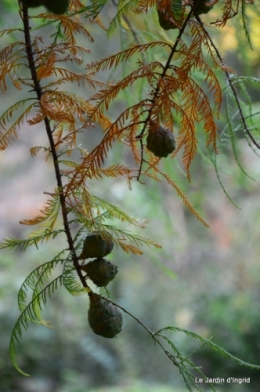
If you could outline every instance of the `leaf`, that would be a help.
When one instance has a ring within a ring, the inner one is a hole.
[[[16,344],[19,343],[22,336],[22,329],[27,330],[29,327],[28,320],[33,320],[37,322],[38,318],[38,314],[39,304],[46,305],[47,299],[47,295],[50,297],[53,292],[57,289],[59,285],[62,285],[62,274],[56,278],[34,297],[32,301],[26,307],[22,312],[20,316],[16,322],[12,332],[10,341],[9,350],[10,356],[12,363],[16,370],[25,376],[29,376],[29,374],[25,373],[18,365],[16,358],[16,354],[17,350]],[[33,305],[37,304],[37,306]]]
[[[25,310],[26,306],[26,302],[28,291],[31,290],[32,292],[32,299],[36,298],[50,276],[53,272],[54,268],[56,268],[58,264],[63,264],[64,260],[60,258],[65,251],[63,250],[52,260],[45,263],[36,268],[30,273],[21,286],[18,293],[18,305],[21,312]],[[33,319],[29,318],[29,321],[34,322],[45,325],[41,317],[41,309],[40,304],[37,300],[38,307],[38,311],[35,303],[33,306],[34,314],[37,316],[35,321],[35,316]]]
[[[238,166],[243,173],[249,178],[254,181],[254,179],[245,171],[240,162],[238,155],[238,151],[236,145],[236,141],[234,133],[234,128],[235,128],[233,120],[234,118],[233,113],[233,109],[236,104],[236,100],[235,99],[233,90],[230,85],[230,81],[228,81],[227,84],[226,90],[227,94],[226,101],[226,108],[227,130],[228,130],[232,148],[233,153]],[[240,81],[239,85],[242,85],[243,90],[245,95],[246,89],[242,81]],[[233,80],[232,78],[232,82],[233,84]],[[241,114],[240,111],[239,114]]]
[[[7,34],[7,35],[17,31],[20,31],[21,33],[22,29],[18,28],[12,28],[10,29],[1,29],[0,33],[0,37],[1,37],[6,34]]]
[[[250,35],[249,28],[249,24],[248,17],[246,13],[248,4],[248,1],[246,0],[242,0],[241,5],[241,13],[243,26],[244,30],[249,46],[250,46],[251,50],[253,50],[253,47]]]
[[[47,201],[45,206],[43,210],[40,211],[42,215],[39,215],[32,219],[26,220],[21,221],[20,224],[28,225],[32,225],[41,224],[42,228],[44,228],[44,230],[52,231],[54,225],[58,217],[59,212],[60,208],[60,199],[59,194],[54,194],[53,196],[52,194],[52,199]]]
[[[4,242],[0,244],[0,249],[5,249],[5,248],[17,250],[20,249],[21,251],[25,251],[29,245],[30,246],[35,245],[38,250],[38,242],[43,242],[46,238],[46,242],[51,236],[54,240],[58,234],[63,233],[64,233],[64,229],[57,230],[51,231],[47,229],[41,234],[36,236],[31,236],[30,238],[24,239],[22,240],[11,237],[8,239],[4,239]]]
[[[34,106],[35,106],[35,102],[30,105],[24,111],[13,124],[11,127],[4,132],[0,131],[0,150],[3,150],[7,148],[10,143],[12,138],[14,137],[18,138],[17,132],[17,128],[19,128],[21,124]],[[17,110],[26,103],[31,100],[35,101],[35,99],[31,99],[29,98],[18,102],[13,105],[7,110],[4,112],[0,118],[0,125],[3,130],[5,130],[6,124],[12,117],[13,116],[13,112]]]
[[[106,211],[106,217],[112,219],[118,219],[122,221],[123,222],[128,222],[128,223],[138,227],[145,228],[145,224],[146,222],[132,216],[131,216],[127,213],[117,206],[116,206],[104,199],[94,195],[91,195],[93,205],[100,209],[100,207]]]
[[[190,211],[205,227],[209,227],[209,226],[206,222],[199,214],[195,209],[190,203],[186,195],[180,189],[172,179],[168,175],[164,173],[156,167],[155,166],[155,165],[150,164],[150,165],[153,169],[164,177],[169,185],[171,185],[176,191],[179,197],[181,197],[182,200],[184,204]]]
[[[257,365],[246,362],[234,356],[218,345],[210,340],[210,339],[203,338],[203,337],[191,331],[182,328],[169,326],[170,327],[166,327],[159,330],[155,333],[155,336],[161,336],[162,332],[167,331],[182,332],[186,334],[186,335],[194,338],[202,342],[203,343],[207,344],[213,349],[219,353],[223,356],[231,359],[243,366],[250,367],[248,368],[255,369],[260,369],[260,365]]]
[[[114,17],[110,23],[107,34],[109,38],[112,35],[116,29],[117,25],[117,24],[123,16],[127,14],[130,10],[132,10],[136,7],[139,2],[139,0],[119,0],[117,6],[117,12],[115,17]]]
[[[83,285],[78,282],[78,276],[77,278],[75,268],[71,262],[71,261],[67,260],[64,264],[64,267],[62,277],[62,281],[64,286],[68,291],[71,295],[76,296],[87,293],[91,290],[89,288],[89,290],[82,286]]]

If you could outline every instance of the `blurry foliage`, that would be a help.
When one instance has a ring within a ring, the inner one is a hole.
[[[257,363],[259,359],[260,340],[259,335],[260,322],[257,302],[260,294],[259,287],[253,281],[250,290],[238,290],[234,289],[227,293],[220,293],[216,295],[209,294],[206,298],[203,294],[196,299],[200,305],[200,309],[196,312],[195,321],[200,329],[201,327],[207,335],[212,337],[219,345],[224,345],[226,349],[235,355],[239,355],[247,358],[249,362]],[[207,347],[204,347],[196,353],[193,358],[198,366],[202,366],[207,370],[207,374],[215,375],[227,379],[228,377],[245,378],[250,377],[250,385],[246,386],[250,390],[258,390],[260,385],[260,380],[258,372],[251,369],[241,369],[241,366],[237,365],[233,362],[226,363],[218,356],[209,351]],[[207,311],[201,311],[201,308],[207,309]],[[224,392],[227,386],[223,386]],[[242,279],[245,278],[243,273]]]

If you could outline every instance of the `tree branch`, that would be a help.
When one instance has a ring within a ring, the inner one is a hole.
[[[68,215],[66,205],[66,199],[63,190],[63,185],[58,160],[57,154],[51,128],[50,121],[46,116],[44,120],[46,130],[49,141],[54,167],[58,189],[62,213],[63,223],[72,258],[73,263],[82,284],[88,291],[91,291],[85,280],[83,276],[78,262],[74,245],[68,221]],[[22,15],[23,14],[22,20],[24,27],[25,45],[29,66],[34,87],[37,97],[40,103],[43,95],[42,88],[37,76],[37,73],[33,56],[31,39],[30,34],[30,30],[28,10],[27,6],[23,5]]]

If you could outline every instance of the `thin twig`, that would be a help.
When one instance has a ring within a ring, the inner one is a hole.
[[[239,112],[244,128],[254,145],[260,150],[260,146],[256,141],[250,132],[246,123],[245,116],[244,116],[242,108],[240,104],[238,96],[229,73],[226,70],[224,71],[228,80],[229,85],[232,90]],[[224,64],[223,60],[217,48],[208,32],[205,28],[199,16],[195,14],[195,17],[198,22],[206,35],[215,51],[218,58],[222,64]]]
[[[173,357],[173,355],[166,350],[163,345],[153,332],[139,319],[131,313],[121,306],[114,302],[108,298],[104,298],[115,306],[119,308],[124,312],[130,316],[142,326],[150,335],[156,343],[160,344],[159,345],[168,357],[174,364],[175,366],[179,368],[179,364],[177,363]]]

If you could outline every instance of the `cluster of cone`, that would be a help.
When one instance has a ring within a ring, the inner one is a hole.
[[[86,278],[91,279],[96,286],[101,287],[105,287],[113,279],[114,279],[118,271],[117,266],[103,258],[107,255],[110,254],[113,249],[114,244],[109,233],[94,232],[89,234],[88,234],[84,241],[82,252],[78,259],[82,259],[95,258],[94,260],[80,266],[83,271],[87,273]],[[90,301],[90,305],[88,313],[88,318],[89,324],[95,334],[108,338],[113,338],[121,331],[123,322],[122,315],[118,308],[105,298],[104,298],[97,294],[91,292],[89,295]]]

